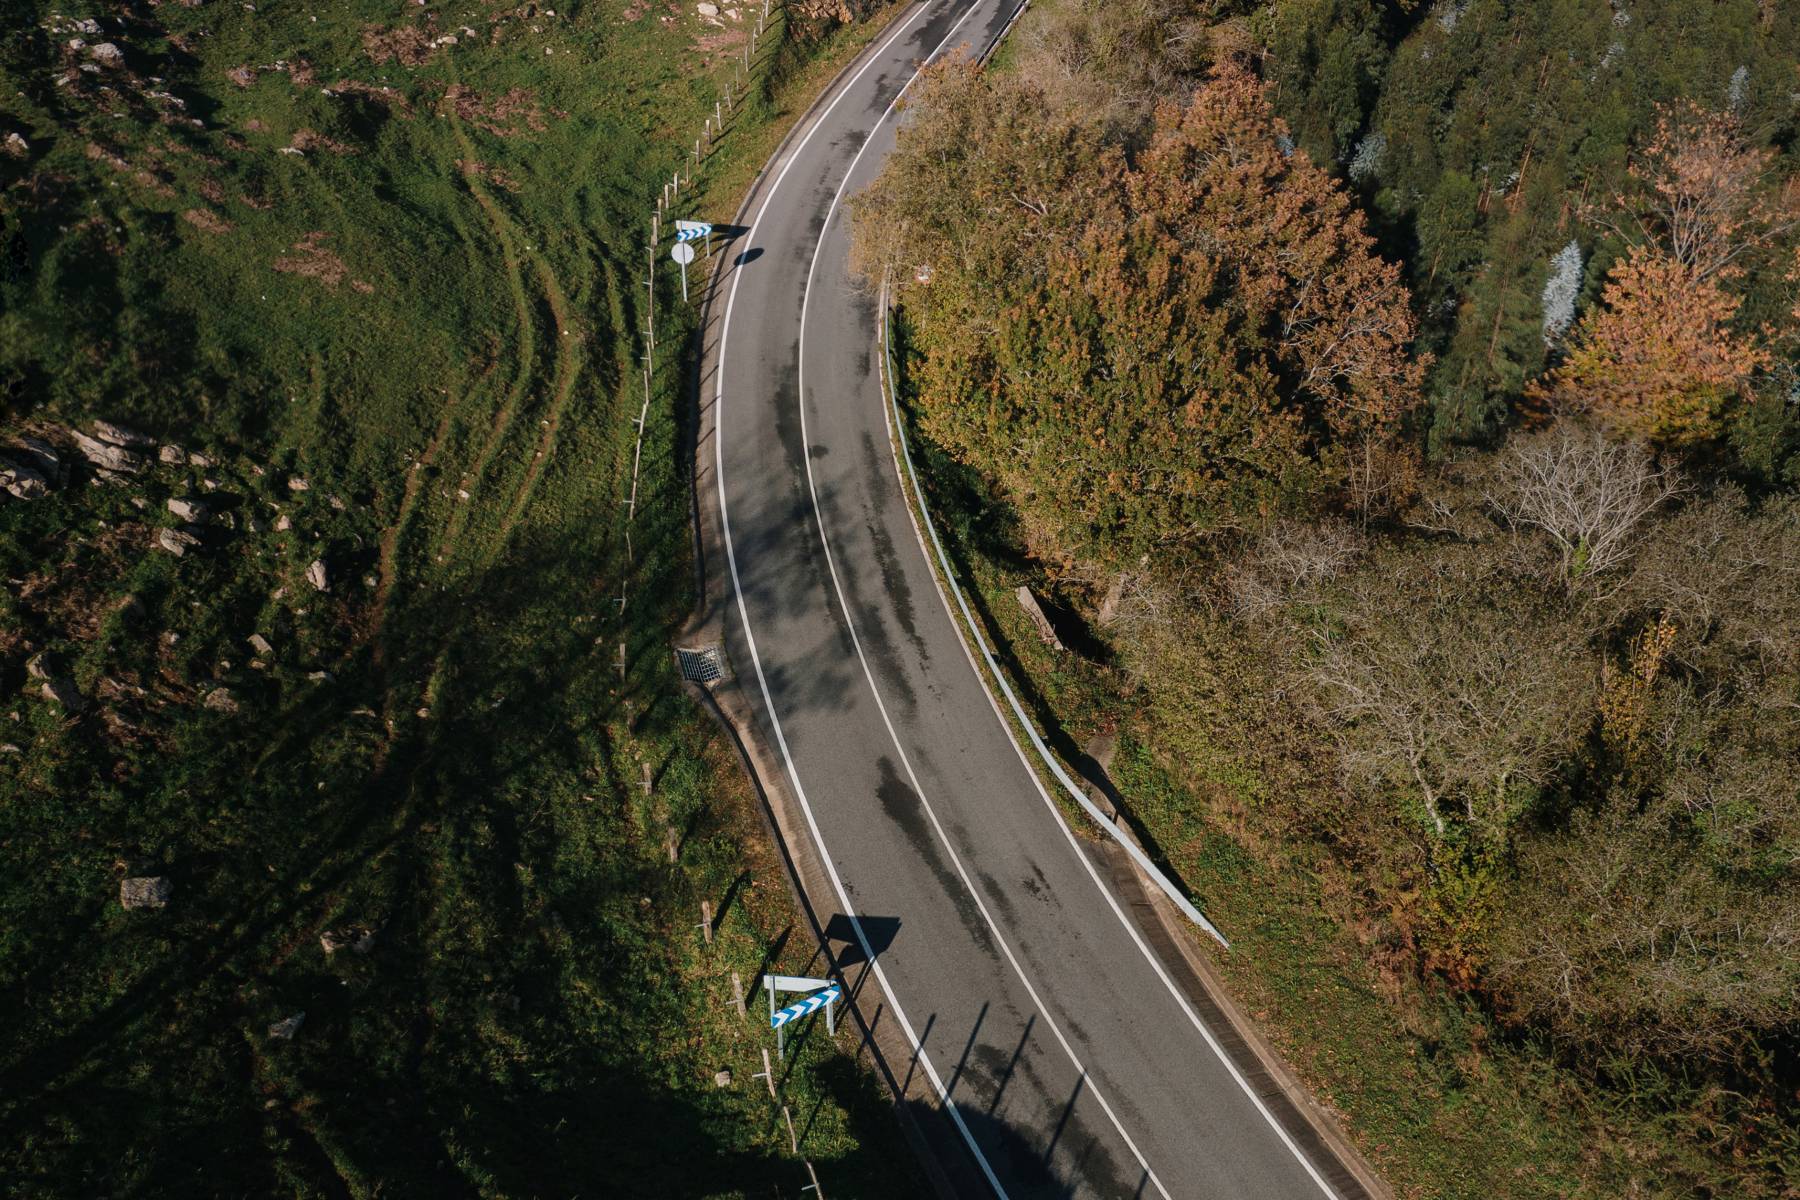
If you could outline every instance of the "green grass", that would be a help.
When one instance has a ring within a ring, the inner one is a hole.
[[[804,1139],[797,1155],[757,1072],[765,1032],[730,1006],[730,972],[806,968],[809,942],[734,757],[676,686],[667,647],[691,600],[685,464],[679,461],[687,314],[674,311],[674,275],[659,278],[659,366],[630,557],[624,552],[649,206],[711,107],[720,73],[696,62],[693,22],[618,2],[537,11],[360,1],[317,9],[281,4],[88,10],[125,51],[129,70],[57,88],[69,33],[42,30],[51,8],[36,4],[0,56],[0,133],[21,132],[30,157],[0,163],[0,231],[9,253],[0,307],[0,389],[9,430],[119,420],[218,460],[0,506],[0,665],[9,694],[0,800],[1,1183],[15,1195],[168,1194],[798,1195],[809,1158],[836,1195],[912,1195],[916,1187],[886,1101],[840,1045],[806,1036],[783,1092]],[[756,61],[757,86],[711,154],[694,208],[724,219],[783,129],[870,27],[803,45],[776,24]],[[166,497],[191,491],[220,500],[238,531],[181,560],[147,549]],[[428,21],[460,38],[416,67],[371,59],[364,33]],[[25,657],[56,652],[94,704],[73,720],[27,688]],[[121,874],[166,874],[176,887],[166,910],[124,912],[116,902]],[[375,930],[371,952],[322,951],[321,932]],[[696,928],[703,898],[724,914],[712,947]],[[334,570],[328,596],[303,580],[320,555]],[[292,1041],[271,1039],[268,1025],[304,1010]],[[236,698],[235,714],[200,703],[220,685]],[[683,836],[678,865],[663,850],[667,828]],[[275,651],[253,662],[253,632]]]

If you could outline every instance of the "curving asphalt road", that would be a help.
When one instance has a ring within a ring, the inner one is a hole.
[[[897,98],[925,59],[986,48],[1011,18],[1017,0],[935,0],[906,9],[810,113],[760,179],[746,208],[748,229],[726,250],[734,259],[715,279],[702,390],[702,462],[715,483],[727,654],[835,894],[814,899],[858,918],[861,966],[843,965],[863,1007],[905,1040],[908,1072],[936,1094],[939,1132],[926,1137],[956,1189],[1011,1197],[1349,1198],[1343,1167],[1272,1111],[1279,1104],[1231,1063],[1038,784],[989,698],[940,596],[903,500],[884,416],[875,301],[848,272],[848,218],[841,201],[871,180],[894,141]]]

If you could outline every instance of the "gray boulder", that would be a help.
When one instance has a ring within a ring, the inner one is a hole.
[[[229,688],[223,687],[216,687],[207,694],[203,701],[203,706],[209,710],[230,714],[236,714],[239,710],[239,703]]]
[[[157,531],[157,545],[162,549],[178,557],[184,557],[189,551],[201,548],[201,543],[198,537],[184,529],[163,528]]]
[[[189,453],[177,444],[163,444],[158,451],[158,458],[161,463],[168,465],[186,465],[189,461]]]
[[[305,1019],[305,1012],[301,1011],[268,1026],[268,1036],[273,1039],[284,1040],[291,1040],[301,1028]]]
[[[212,508],[206,501],[192,497],[172,497],[167,502],[167,508],[174,515],[184,521],[203,526],[211,518]]]
[[[267,658],[273,656],[273,647],[269,640],[259,633],[254,633],[245,640],[260,657]]]
[[[120,881],[120,903],[126,909],[149,908],[163,908],[172,896],[172,883],[167,877],[128,877]]]
[[[306,576],[308,582],[318,591],[322,593],[330,591],[331,583],[328,566],[323,559],[317,559],[312,562],[307,569]]]

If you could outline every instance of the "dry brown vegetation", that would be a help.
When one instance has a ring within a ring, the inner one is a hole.
[[[528,131],[542,132],[547,128],[543,107],[532,90],[514,87],[499,96],[487,97],[461,84],[452,84],[445,92],[439,111],[499,137],[516,137]]]
[[[428,17],[429,27],[413,25],[384,29],[378,26],[369,26],[363,31],[362,42],[366,54],[376,65],[397,61],[402,65],[416,67],[426,65],[437,49],[433,44],[436,34],[435,17]]]
[[[332,235],[322,231],[312,231],[292,246],[292,253],[277,257],[271,265],[276,271],[314,279],[334,290],[348,278],[348,267],[336,253],[325,247],[324,242]],[[353,280],[353,287],[360,291],[372,290],[371,285]]]
[[[197,229],[210,234],[221,234],[231,231],[232,225],[217,214],[208,210],[195,208],[183,211],[182,218]]]

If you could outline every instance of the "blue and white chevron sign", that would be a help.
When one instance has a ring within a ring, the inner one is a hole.
[[[837,985],[833,985],[771,1014],[771,1027],[777,1029],[801,1017],[811,1014],[841,997],[841,988]]]
[[[713,229],[712,224],[685,220],[676,222],[676,237],[678,242],[686,242],[701,239],[710,235]]]

